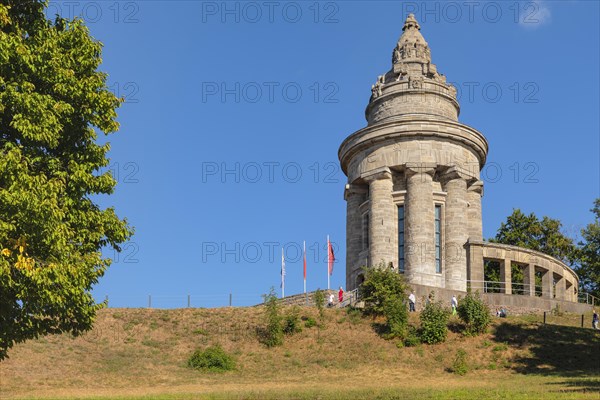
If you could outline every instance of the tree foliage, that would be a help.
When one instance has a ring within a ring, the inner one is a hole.
[[[460,318],[466,325],[465,330],[465,334],[474,336],[478,334],[484,333],[491,322],[491,320],[489,308],[480,297],[478,291],[474,294],[470,291],[468,291],[466,297],[460,300],[457,309],[458,314]]]
[[[572,239],[561,232],[561,225],[560,221],[546,217],[539,219],[532,213],[526,216],[518,209],[513,210],[513,214],[508,217],[506,222],[501,224],[497,234],[491,241],[523,247],[543,252],[556,258],[571,266],[579,276],[581,290],[600,298],[600,197],[594,201],[594,205],[591,211],[594,215],[594,221],[581,230],[582,240],[576,246]],[[486,276],[494,277],[493,267],[486,264]],[[536,286],[541,285],[540,277],[536,275]]]
[[[262,343],[268,347],[275,347],[283,344],[284,334],[284,328],[283,324],[284,318],[281,314],[280,307],[274,288],[271,288],[269,294],[265,295],[265,326],[259,338]]]
[[[109,246],[120,252],[120,245],[131,236],[132,230],[125,220],[120,219],[112,208],[102,209],[93,201],[92,196],[113,193],[116,182],[109,172],[101,173],[100,169],[108,165],[109,144],[96,144],[97,133],[108,134],[117,131],[116,109],[122,101],[107,89],[105,74],[98,71],[102,45],[93,39],[82,21],[58,18],[52,23],[44,15],[46,1],[24,0],[4,0],[0,5],[0,359],[7,357],[7,351],[14,343],[45,334],[67,332],[78,334],[91,328],[96,312],[103,304],[96,304],[90,292],[112,261],[101,255],[102,247]]]
[[[495,237],[489,241],[512,245],[539,251],[554,257],[564,262],[569,265],[573,265],[577,256],[577,250],[573,240],[561,232],[562,225],[560,221],[544,216],[541,220],[533,213],[526,215],[519,209],[514,209],[512,214],[508,216],[506,222],[502,223]]]
[[[365,314],[376,316],[381,316],[385,315],[385,310],[386,304],[390,299],[399,298],[404,304],[406,301],[406,294],[408,287],[403,276],[399,274],[392,269],[387,267],[383,263],[373,268],[365,268],[365,279],[360,287],[361,297],[365,303]]]
[[[365,313],[374,316],[381,316],[385,317],[384,333],[386,338],[393,338],[397,337],[404,338],[408,331],[408,313],[406,308],[408,287],[404,280],[404,277],[396,272],[396,271],[381,264],[377,267],[373,268],[367,268],[365,271],[365,279],[360,289],[362,297],[365,303]]]
[[[594,215],[594,221],[586,226],[581,232],[583,241],[579,242],[579,265],[576,269],[580,279],[580,284],[584,290],[597,297],[600,298],[600,197],[594,201],[594,206],[591,211]]]
[[[432,344],[441,343],[446,340],[448,330],[447,326],[450,315],[450,311],[444,307],[440,301],[436,301],[432,293],[429,300],[420,315],[421,326],[420,331],[420,337],[423,343]]]

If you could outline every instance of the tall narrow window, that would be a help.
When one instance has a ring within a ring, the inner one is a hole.
[[[370,214],[367,213],[363,214],[363,228],[362,226],[363,234],[363,250],[367,249],[369,246],[369,215]]]
[[[441,254],[441,205],[435,205],[435,256],[436,270],[437,274],[442,272],[441,259],[442,259]]]
[[[398,253],[399,261],[398,259],[399,271],[401,273],[405,273],[404,243],[404,205],[399,205],[398,208]]]

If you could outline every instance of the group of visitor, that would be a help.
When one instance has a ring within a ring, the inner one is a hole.
[[[338,293],[338,302],[341,303],[343,302],[344,298],[344,291],[342,287],[340,285]],[[328,300],[328,307],[333,307],[334,305],[334,298],[335,298],[333,293],[330,293]]]

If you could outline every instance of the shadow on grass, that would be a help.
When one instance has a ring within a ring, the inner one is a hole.
[[[528,347],[530,351],[528,356],[517,356],[512,360],[515,365],[514,370],[526,374],[535,374],[579,378],[575,380],[570,379],[563,384],[577,388],[575,391],[591,391],[598,390],[600,382],[597,378],[600,374],[600,363],[598,359],[598,351],[600,347],[600,333],[589,329],[554,325],[532,324],[520,324],[505,322],[496,327],[494,341],[506,343],[516,347]],[[586,377],[593,378],[587,381]]]

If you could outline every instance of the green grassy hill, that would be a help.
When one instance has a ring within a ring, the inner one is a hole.
[[[396,342],[384,340],[375,333],[371,319],[340,309],[326,310],[325,327],[304,327],[302,332],[286,338],[283,346],[269,349],[258,342],[257,328],[263,325],[263,307],[247,308],[154,310],[150,309],[105,309],[100,312],[94,330],[77,339],[67,335],[50,336],[18,345],[9,352],[10,359],[0,362],[0,395],[1,399],[24,398],[58,398],[190,399],[213,398],[250,399],[278,399],[282,398],[323,399],[373,398],[384,399],[600,399],[600,332],[585,328],[541,324],[532,318],[497,319],[487,334],[474,338],[462,337],[458,320],[451,320],[448,342],[439,345],[410,347],[398,347]],[[218,373],[201,372],[187,368],[187,361],[194,350],[219,344],[236,359],[236,371]],[[468,373],[463,376],[450,372],[459,349],[465,350]],[[317,318],[316,308],[301,308],[301,316]],[[418,324],[418,317],[411,314],[411,323]]]

